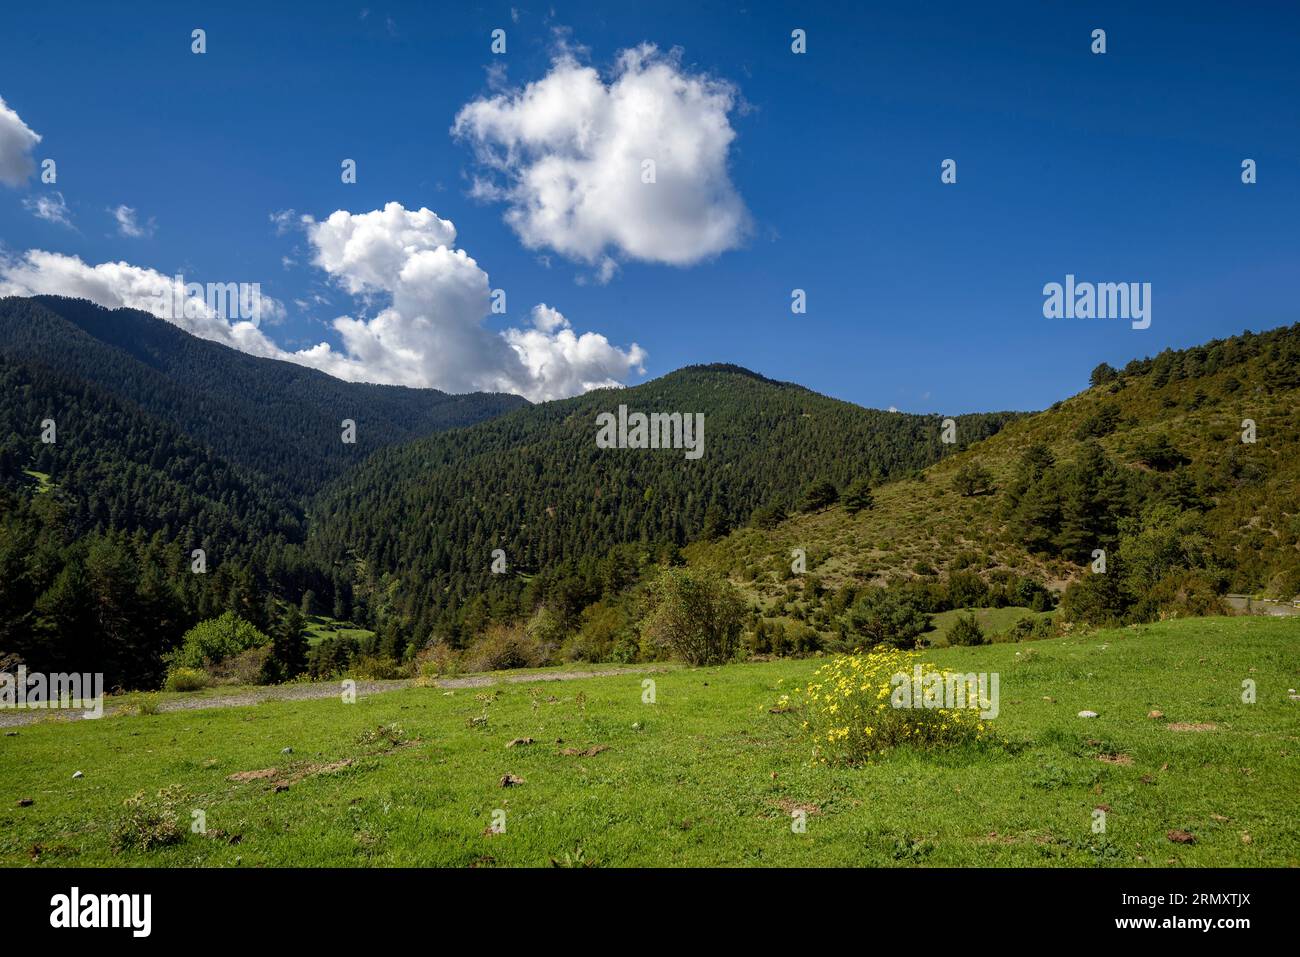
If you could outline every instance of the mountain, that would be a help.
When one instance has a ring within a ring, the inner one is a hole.
[[[46,297],[0,300],[0,653],[15,653],[37,670],[104,670],[112,684],[155,687],[166,669],[164,656],[193,624],[231,610],[264,631],[283,628],[288,604],[332,619],[360,624],[362,639],[325,638],[312,673],[388,673],[420,652],[487,667],[570,658],[634,660],[657,652],[641,643],[646,585],[667,565],[722,572],[746,601],[745,634],[750,651],[781,653],[853,645],[880,625],[973,606],[998,611],[997,627],[1015,624],[1021,608],[1075,623],[1127,622],[1216,611],[1229,591],[1288,597],[1300,592],[1300,326],[1244,335],[1093,371],[1090,388],[1037,414],[991,413],[954,419],[869,410],[728,364],[692,366],[637,386],[533,405],[511,396],[470,396],[346,383],[291,364],[241,355],[139,312]],[[639,447],[639,415],[649,415],[669,447]],[[340,442],[341,420],[357,422],[357,445]],[[57,441],[40,441],[46,418],[55,421]]]
[[[284,361],[255,357],[192,335],[143,311],[127,309],[109,310],[84,300],[42,296],[0,299],[0,355],[45,364],[53,370],[100,387],[177,428],[231,462],[258,473],[298,505],[325,482],[382,447],[444,429],[467,426],[528,404],[521,397],[499,394],[450,395],[436,390],[344,382],[321,372]],[[343,443],[341,423],[348,418],[356,423],[356,444]]]
[[[611,580],[626,581],[641,558],[626,556],[598,568],[615,546],[641,545],[640,556],[727,531],[763,506],[794,507],[811,481],[822,478],[842,485],[859,476],[896,477],[925,467],[943,454],[940,417],[869,410],[730,365],[692,366],[632,388],[596,390],[578,397],[522,409],[474,427],[389,447],[327,488],[314,502],[310,550],[322,562],[359,564],[371,592],[414,628],[417,641],[435,632],[456,642],[470,638],[476,627],[463,627],[465,602],[495,607],[494,618],[521,612],[553,592],[564,591],[566,607],[598,597]],[[617,416],[621,405],[627,412],[703,415],[703,450],[697,459],[680,449],[600,448],[596,441],[600,415]],[[957,432],[968,443],[998,431],[1014,413],[959,416]],[[491,572],[495,549],[503,551],[508,574]]]
[[[383,446],[441,429],[466,426],[528,403],[506,395],[452,396],[438,391],[346,383],[290,363],[256,358],[198,338],[140,311],[104,309],[81,300],[0,298],[0,656],[14,652],[36,670],[102,671],[126,687],[157,683],[164,654],[191,624],[230,609],[265,629],[274,624],[281,603],[312,593],[330,605],[349,591],[348,571],[315,562],[304,553],[306,505],[317,488]],[[356,422],[357,442],[344,444],[340,424],[345,417]]]
[[[1294,598],[1300,590],[1300,324],[1134,360],[1121,370],[1099,366],[1088,389],[1042,412],[1017,419],[993,435],[907,478],[875,487],[873,507],[852,514],[841,505],[798,515],[770,529],[750,527],[685,550],[691,564],[721,569],[745,592],[758,618],[792,628],[812,627],[828,638],[841,632],[849,607],[874,586],[897,590],[928,612],[979,605],[1044,605],[1041,587],[1065,594],[1064,616],[1076,622],[1136,621],[1214,611],[1226,592]],[[798,578],[789,569],[791,548],[806,550],[808,575]],[[1105,552],[1105,572],[1097,573],[1094,549]]]
[[[261,478],[227,461],[170,424],[92,384],[51,371],[48,367],[0,356],[0,607],[0,656],[12,652],[40,670],[97,670],[128,686],[157,680],[161,654],[188,625],[233,603],[260,620],[250,568],[273,568],[273,554],[303,537],[302,524]],[[191,574],[192,549],[202,549],[213,574]]]

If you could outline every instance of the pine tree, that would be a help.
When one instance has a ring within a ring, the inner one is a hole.
[[[850,514],[855,514],[860,511],[871,509],[874,503],[870,480],[862,477],[851,484],[844,495],[843,503]]]
[[[836,503],[840,497],[838,491],[833,483],[825,479],[819,479],[810,484],[805,491],[802,510],[806,512],[819,511]]]
[[[291,680],[306,671],[308,644],[305,631],[305,624],[300,610],[295,606],[290,606],[287,612],[278,624],[273,639],[271,656],[278,666],[281,680]]]

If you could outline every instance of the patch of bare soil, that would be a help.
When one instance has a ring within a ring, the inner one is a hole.
[[[269,782],[275,792],[279,792],[308,777],[337,772],[352,765],[353,759],[344,759],[336,762],[324,764],[315,763],[303,765],[282,771],[276,768],[271,768],[240,772],[228,776],[227,780],[240,783],[263,780]]]
[[[810,816],[815,815],[820,815],[822,811],[819,805],[799,802],[789,798],[782,798],[777,803],[778,807],[788,816],[801,811]]]
[[[1126,754],[1102,754],[1097,756],[1097,760],[1113,765],[1128,766],[1133,765],[1133,760],[1131,756]]]

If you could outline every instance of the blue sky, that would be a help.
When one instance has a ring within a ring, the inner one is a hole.
[[[694,362],[729,361],[868,406],[940,412],[1041,408],[1084,387],[1092,366],[1300,320],[1294,289],[1300,273],[1300,8],[1292,5],[1127,4],[1011,3],[983,13],[973,4],[805,4],[628,3],[400,4],[368,1],[283,10],[271,4],[10,5],[0,16],[0,97],[40,139],[31,159],[57,158],[58,184],[0,185],[0,244],[9,260],[35,249],[217,281],[255,281],[287,307],[285,317],[262,331],[286,350],[340,343],[336,316],[374,317],[386,296],[349,296],[343,273],[312,264],[316,250],[301,225],[278,231],[270,215],[287,209],[321,222],[337,209],[361,214],[395,202],[455,222],[456,242],[509,297],[507,315],[486,318],[488,330],[528,326],[535,303],[560,310],[576,333],[600,332],[617,351],[639,344],[646,373],[623,376],[631,384]],[[612,243],[602,255],[618,265],[603,283],[598,262],[525,240],[504,218],[511,201],[470,194],[484,168],[473,138],[450,133],[464,105],[544,79],[562,47],[611,84],[619,52],[647,43],[681,53],[667,61],[677,76],[723,83],[731,93],[723,174],[748,218],[741,237],[679,266],[671,249],[641,255]],[[1045,320],[1042,287],[1069,274],[1096,281],[1152,283],[1152,327],[1138,331],[1122,320]],[[71,226],[33,216],[35,198],[57,189]],[[110,210],[129,205],[147,236],[122,236]],[[791,289],[807,290],[808,314],[790,314]],[[940,184],[940,162],[957,160],[958,183]],[[1241,184],[1242,159],[1258,162],[1258,184]],[[192,28],[206,29],[208,53],[191,54]],[[808,53],[791,53],[791,29],[807,30]],[[357,183],[340,182],[341,159],[357,160]],[[1106,29],[1107,53],[1091,54],[1091,30]],[[490,52],[492,29],[506,29],[507,54]]]

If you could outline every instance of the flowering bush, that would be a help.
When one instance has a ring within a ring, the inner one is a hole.
[[[941,747],[988,737],[988,724],[981,719],[980,694],[966,694],[965,676],[937,668],[933,664],[920,662],[918,653],[899,650],[884,650],[835,658],[817,670],[806,687],[799,692],[805,719],[801,728],[812,737],[815,759],[827,763],[856,763],[870,759],[872,754],[903,744]]]

